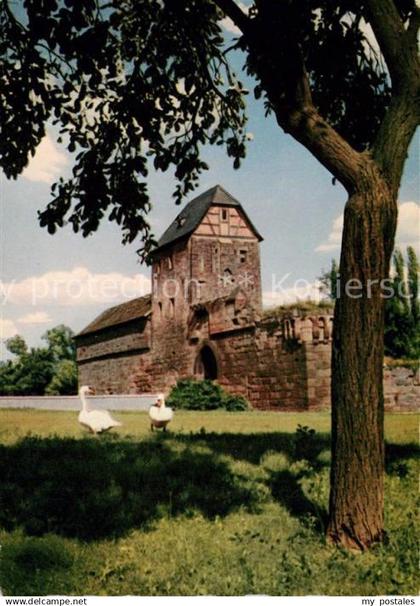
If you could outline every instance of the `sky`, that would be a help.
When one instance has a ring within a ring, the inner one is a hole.
[[[17,181],[9,181],[0,173],[0,338],[2,342],[15,334],[21,334],[30,345],[37,345],[45,331],[59,324],[67,324],[77,333],[103,310],[110,306],[150,292],[150,269],[139,262],[136,252],[140,242],[122,246],[119,227],[106,221],[93,236],[85,239],[67,227],[52,236],[37,224],[37,211],[43,209],[50,199],[50,186],[59,176],[69,174],[72,158],[54,141],[54,132],[50,129],[35,155]],[[248,132],[252,134],[246,158],[239,170],[234,170],[222,147],[205,148],[203,156],[211,169],[202,174],[199,188],[185,202],[218,183],[239,200],[264,239],[261,245],[261,262],[264,306],[269,306],[298,299],[314,298],[319,293],[314,283],[323,270],[328,269],[332,258],[339,258],[343,211],[347,195],[340,184],[333,184],[331,174],[304,148],[279,128],[273,117],[265,118],[263,103],[248,95]],[[411,143],[400,190],[397,244],[402,247],[413,244],[419,252],[420,224],[419,135]],[[153,207],[149,217],[155,236],[159,237],[181,209],[170,198],[176,183],[171,173],[152,173],[148,179]],[[7,356],[3,343],[0,347],[0,356]],[[233,30],[232,25],[225,21],[224,28]]]

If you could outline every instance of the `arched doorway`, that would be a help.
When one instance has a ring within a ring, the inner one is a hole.
[[[197,378],[204,379],[213,380],[217,379],[218,375],[218,367],[216,358],[212,349],[206,344],[201,350],[196,360],[194,370],[194,374]]]

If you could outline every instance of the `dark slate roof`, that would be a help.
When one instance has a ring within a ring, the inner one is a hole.
[[[186,205],[163,234],[158,242],[158,247],[151,253],[153,254],[165,247],[191,234],[200,224],[210,206],[214,204],[226,206],[234,206],[240,208],[246,219],[260,241],[263,239],[250,220],[239,201],[230,194],[220,185],[216,186],[201,194]]]
[[[151,296],[149,293],[148,295],[134,299],[106,310],[78,334],[77,336],[81,336],[102,330],[103,329],[128,322],[148,316],[151,311]]]

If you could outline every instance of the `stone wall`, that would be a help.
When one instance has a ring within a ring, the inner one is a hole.
[[[385,366],[384,371],[384,385],[385,407],[386,411],[402,412],[419,411],[420,395],[420,371],[414,372],[411,368],[405,367],[393,367]]]
[[[150,322],[146,317],[92,333],[78,336],[76,340],[79,378],[79,385],[89,385],[94,387],[98,394],[138,393],[150,391],[150,381],[143,382],[140,389],[136,382],[139,376],[144,377],[144,370],[150,364],[151,327]]]
[[[141,354],[116,356],[93,360],[89,360],[79,363],[79,385],[89,385],[95,388],[97,394],[125,394],[146,393],[152,391],[150,381],[144,381],[146,374],[144,369],[148,364],[150,358],[148,353]]]

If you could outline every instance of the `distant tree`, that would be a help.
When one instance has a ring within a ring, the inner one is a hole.
[[[76,350],[73,331],[68,327],[64,325],[59,325],[45,332],[42,338],[47,344],[49,350],[55,360],[74,360],[76,355]]]
[[[385,312],[385,329],[384,333],[385,353],[391,357],[398,358],[418,359],[420,355],[420,331],[418,311],[419,307],[418,292],[418,281],[419,277],[418,264],[416,253],[412,247],[407,247],[407,266],[401,250],[396,249],[393,256],[393,277],[392,281],[393,293],[392,297],[386,299]]]
[[[45,393],[48,395],[72,395],[77,393],[78,381],[78,376],[77,365],[75,361],[70,359],[62,359],[55,366],[54,375],[46,388]]]
[[[339,284],[339,266],[336,260],[332,258],[331,263],[331,269],[328,271],[323,271],[318,279],[321,283],[320,290],[322,294],[332,301],[334,301],[337,299]]]
[[[24,339],[20,335],[16,335],[6,340],[6,347],[9,352],[19,357],[20,357],[27,353],[28,349],[27,345]]]
[[[7,350],[14,355],[15,359],[0,364],[0,395],[31,395],[58,394],[69,395],[77,392],[77,367],[75,359],[75,349],[72,339],[73,333],[68,327],[61,325],[48,331],[42,338],[48,343],[46,347],[29,348],[21,336],[17,335],[6,341]]]
[[[411,312],[414,323],[417,327],[420,320],[420,310],[419,287],[419,283],[420,271],[417,256],[413,247],[409,246],[407,249],[407,254],[408,260],[407,264],[408,272],[408,290],[410,294],[411,308]]]
[[[16,356],[16,360],[8,361],[5,366],[0,367],[0,395],[43,395],[47,386],[52,379],[54,370],[53,357],[47,348],[34,348],[28,349],[22,337],[16,336],[6,343],[8,350]]]
[[[386,299],[385,310],[384,336],[385,350],[386,355],[396,358],[416,359],[420,356],[419,339],[420,339],[418,286],[419,274],[419,266],[416,254],[412,247],[407,247],[407,265],[402,252],[398,248],[394,251],[393,260],[392,297]],[[336,300],[339,281],[338,262],[333,258],[330,271],[323,271],[319,277],[321,293],[331,300]]]

